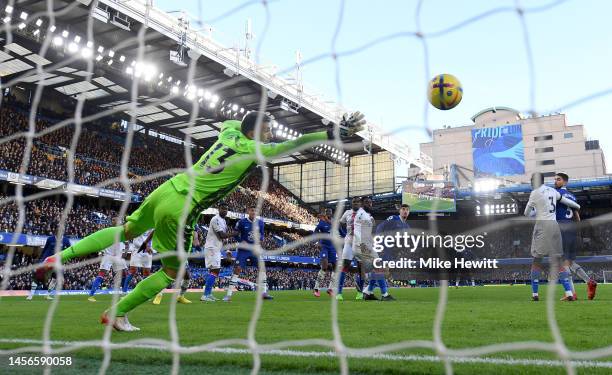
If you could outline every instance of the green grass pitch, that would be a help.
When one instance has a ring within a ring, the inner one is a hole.
[[[531,302],[529,285],[499,286],[448,288],[449,299],[442,329],[444,344],[452,349],[467,348],[503,342],[534,341],[553,342],[547,323],[545,302]],[[433,324],[439,289],[435,288],[391,289],[398,302],[354,301],[354,290],[345,291],[345,300],[339,304],[339,324],[346,346],[360,348],[393,343],[405,340],[432,340]],[[275,301],[265,301],[255,335],[260,343],[317,338],[332,339],[331,304],[327,294],[317,300],[307,291],[274,292]],[[189,294],[194,304],[177,306],[177,320],[181,345],[192,346],[229,338],[246,338],[248,324],[254,305],[254,293],[238,292],[230,305],[220,302],[205,304],[198,301],[199,295]],[[587,350],[612,345],[612,287],[601,284],[596,301],[558,302],[561,288],[556,289],[555,308],[563,339],[571,350]],[[22,297],[5,297],[0,300],[0,349],[39,345],[49,302],[40,297],[28,302]],[[52,324],[51,339],[60,342],[101,340],[104,327],[97,323],[99,315],[108,305],[111,296],[100,296],[97,303],[88,302],[85,296],[66,296],[61,299]],[[483,363],[454,363],[453,368],[456,374],[563,374],[565,369],[545,361],[556,360],[555,354],[529,350],[488,355]],[[350,372],[377,374],[384,373],[433,374],[444,373],[443,364],[425,358],[435,353],[427,349],[395,351],[396,358],[348,358]],[[171,354],[160,350],[139,348],[113,350],[108,374],[140,374],[169,373],[171,368]],[[249,374],[253,357],[249,354],[205,353],[181,355],[180,374]],[[338,359],[330,356],[300,356],[281,354],[262,354],[261,374],[316,374],[339,373]],[[117,343],[135,339],[152,338],[170,340],[168,316],[171,295],[165,295],[161,306],[145,303],[130,314],[130,321],[142,329],[139,333],[112,333],[112,341]],[[70,367],[54,368],[53,373],[62,374],[96,373],[104,356],[100,348],[86,348],[68,354],[73,356],[74,364]],[[31,368],[8,368],[8,358],[0,355],[0,373],[25,374],[42,372]],[[611,374],[612,367],[577,367],[578,374]],[[544,360],[543,364],[493,364],[490,359]],[[308,346],[285,348],[292,351],[329,352],[327,347]],[[577,285],[580,298],[585,295],[585,285]],[[598,359],[610,365],[611,358]],[[542,297],[546,297],[546,287],[542,287]]]
[[[437,203],[436,210],[438,212],[456,212],[456,205],[454,200],[450,199],[441,199],[427,200],[418,198],[418,195],[408,193],[404,193],[402,199],[402,203],[410,205],[411,211],[416,212],[428,212],[434,210],[434,203]]]

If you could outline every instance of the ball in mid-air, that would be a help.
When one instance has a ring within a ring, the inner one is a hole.
[[[448,110],[453,108],[459,104],[462,100],[463,90],[460,81],[455,76],[448,74],[439,74],[430,80],[428,87],[428,98],[431,104],[435,107],[442,110]]]

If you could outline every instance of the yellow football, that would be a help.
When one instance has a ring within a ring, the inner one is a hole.
[[[463,91],[460,81],[455,76],[448,74],[439,74],[430,80],[428,87],[428,99],[433,106],[441,110],[448,110],[453,108],[461,102]]]

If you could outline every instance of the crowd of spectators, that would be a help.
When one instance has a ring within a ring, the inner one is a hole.
[[[24,203],[25,211],[23,226],[21,233],[33,235],[50,235],[56,232],[56,225],[61,217],[66,203],[59,200],[48,198],[28,201]],[[64,232],[67,236],[79,238],[83,237],[109,224],[112,217],[117,212],[111,209],[94,208],[90,205],[76,201],[73,205],[69,213],[65,222]],[[18,205],[14,202],[8,204],[0,205],[0,232],[7,232],[11,233],[16,231],[19,219]],[[0,194],[0,201],[7,197]]]
[[[115,126],[101,125],[92,130],[92,126],[85,126],[80,129],[74,160],[74,182],[83,185],[97,185],[119,178],[124,150],[125,135]],[[128,177],[132,192],[144,197],[169,178],[169,175],[143,181],[148,175],[172,169],[185,167],[184,146],[138,133],[133,138],[129,154]],[[259,196],[263,196],[265,202],[262,211],[262,216],[308,224],[316,224],[316,218],[307,210],[299,205],[296,199],[292,197],[290,192],[273,179],[268,187],[268,192],[260,192],[261,176],[256,174],[244,180],[242,186],[227,197],[231,210],[243,210],[248,205],[255,205]],[[65,181],[69,180],[67,152],[70,148],[75,132],[74,125],[67,125],[35,138],[31,150],[29,163],[25,173],[36,176]],[[28,112],[13,105],[1,105],[0,110],[0,138],[29,130]],[[21,169],[26,143],[25,138],[19,138],[0,145],[0,169],[17,172]],[[53,125],[54,121],[46,117],[37,117],[35,127],[37,133]],[[119,182],[108,183],[103,187],[124,191],[124,186]],[[195,162],[204,150],[192,148],[192,157]]]

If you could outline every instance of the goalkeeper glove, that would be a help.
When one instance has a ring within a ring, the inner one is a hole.
[[[359,112],[355,112],[350,114],[346,113],[343,115],[339,125],[339,131],[341,140],[354,136],[357,132],[361,131],[366,123],[365,116]],[[329,139],[334,139],[335,129],[333,127],[327,130],[327,134]]]

